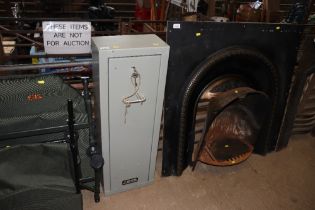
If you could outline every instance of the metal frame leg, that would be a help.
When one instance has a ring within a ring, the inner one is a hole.
[[[83,95],[88,115],[89,129],[89,143],[90,145],[87,152],[91,159],[90,166],[94,169],[95,177],[95,181],[94,196],[95,202],[99,202],[100,200],[100,186],[102,175],[102,170],[101,170],[104,164],[104,160],[97,146],[97,143],[94,137],[95,134],[94,129],[94,125],[92,117],[92,106],[89,89],[88,88],[89,81],[89,77],[82,77],[82,81],[84,89],[83,91]]]

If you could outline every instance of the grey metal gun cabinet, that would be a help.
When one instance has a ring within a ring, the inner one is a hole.
[[[102,152],[105,162],[103,172],[105,194],[107,195],[143,186],[153,181],[154,175],[161,118],[168,61],[169,51],[169,46],[155,35],[124,35],[116,36],[96,37],[92,38],[93,66],[93,78],[95,83],[96,99],[96,111],[98,139],[102,142]]]

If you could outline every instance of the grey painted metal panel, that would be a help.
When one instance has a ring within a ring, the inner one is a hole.
[[[169,51],[169,46],[161,40],[155,35],[125,35],[123,36],[98,37],[92,38],[93,42],[92,47],[94,67],[93,74],[95,85],[96,96],[97,130],[98,138],[102,143],[102,152],[105,160],[105,164],[103,170],[105,195],[108,195],[145,185],[153,181],[155,168],[163,101],[167,68]],[[140,94],[144,95],[147,100],[142,104],[134,104],[127,109],[126,124],[124,122],[125,106],[122,102],[122,98],[133,92],[130,77],[133,71],[134,65],[141,76]],[[130,184],[123,185],[123,180],[127,180],[138,177],[138,181]]]

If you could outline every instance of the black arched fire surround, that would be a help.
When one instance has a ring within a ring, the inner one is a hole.
[[[165,94],[164,115],[164,131],[162,175],[180,175],[190,162],[194,143],[194,124],[196,105],[201,93],[210,82],[225,75],[234,75],[246,81],[247,85],[257,90],[265,92],[272,101],[272,110],[264,123],[260,136],[255,145],[255,152],[259,154],[265,154],[275,149],[279,130],[282,120],[296,59],[296,54],[302,29],[297,26],[278,24],[223,23],[205,22],[168,22],[167,41],[171,48]]]

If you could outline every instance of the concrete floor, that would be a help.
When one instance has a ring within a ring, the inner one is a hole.
[[[216,167],[199,164],[195,172],[187,168],[181,177],[172,177],[160,178],[161,159],[158,159],[155,183],[146,187],[118,194],[108,197],[102,197],[100,203],[95,204],[93,200],[93,194],[87,191],[83,192],[85,210],[139,210],[143,209],[158,210],[199,210],[203,209],[216,210],[263,210],[267,209],[286,210],[315,210],[315,139],[308,136],[296,136],[292,138],[288,148],[280,152],[270,154],[265,157],[253,155],[245,162],[239,165],[230,167]]]

